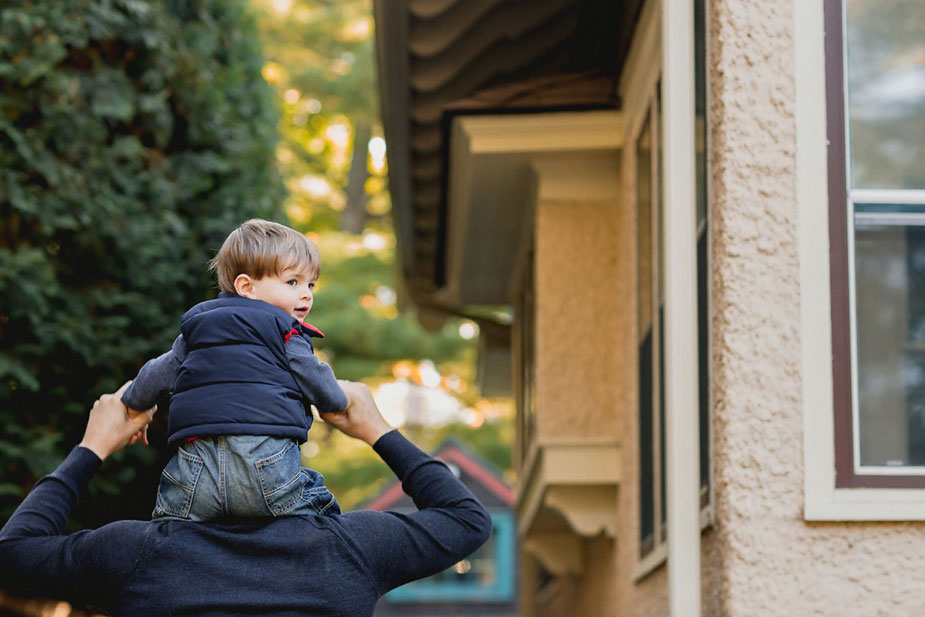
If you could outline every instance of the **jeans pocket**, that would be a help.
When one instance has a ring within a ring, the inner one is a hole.
[[[202,458],[180,448],[177,453],[167,464],[162,472],[157,492],[156,505],[153,514],[154,518],[166,516],[188,519],[192,502],[204,463]]]
[[[319,515],[334,515],[342,513],[334,496],[327,488],[324,484],[324,479],[321,473],[308,469],[303,469],[303,474],[307,476],[306,481],[302,489],[301,501],[307,504]]]
[[[295,442],[290,442],[280,451],[268,457],[254,461],[263,496],[267,507],[273,516],[280,516],[292,509],[300,502],[303,482],[301,472],[301,456],[299,448]]]

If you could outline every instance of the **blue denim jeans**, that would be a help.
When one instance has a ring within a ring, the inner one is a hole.
[[[295,441],[287,438],[260,436],[220,436],[200,438],[181,444],[176,454],[167,464],[161,475],[153,517],[200,521],[228,518],[242,518],[340,514],[340,509],[334,497],[326,488],[321,474],[301,466],[300,449]]]

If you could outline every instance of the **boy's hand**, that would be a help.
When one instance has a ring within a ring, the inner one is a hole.
[[[144,412],[130,411],[121,403],[121,396],[131,382],[127,382],[116,393],[103,395],[93,404],[84,437],[79,445],[88,448],[103,460],[114,452],[139,441],[147,442],[146,429],[153,417],[156,407]]]
[[[146,446],[150,446],[147,435],[148,424],[145,424],[144,428],[134,435],[129,441],[128,445],[134,445],[140,441],[142,443]],[[128,418],[135,418],[140,415],[150,412],[152,416],[157,411],[157,405],[146,411],[140,411],[129,408],[123,404]]]
[[[346,409],[340,412],[322,414],[323,420],[349,436],[359,439],[372,446],[380,437],[394,429],[383,418],[376,404],[368,387],[364,384],[342,380],[337,381],[348,398],[349,403]]]

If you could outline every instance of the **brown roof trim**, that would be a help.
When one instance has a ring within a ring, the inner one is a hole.
[[[597,70],[579,72],[545,76],[509,84],[476,92],[472,96],[462,99],[445,106],[445,114],[472,113],[501,113],[514,111],[524,113],[523,109],[556,110],[582,108],[619,108],[621,104],[618,92],[618,74]]]

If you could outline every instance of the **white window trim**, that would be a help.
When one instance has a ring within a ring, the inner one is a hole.
[[[655,0],[650,0],[644,3],[621,78],[620,89],[626,119],[624,145],[624,163],[622,169],[628,190],[626,194],[631,203],[636,204],[636,168],[635,154],[629,155],[631,149],[635,151],[636,143],[645,122],[649,120],[652,139],[653,160],[656,152],[655,142],[662,128],[658,119],[650,116],[660,76],[661,62],[660,30],[661,4]],[[631,541],[636,560],[633,572],[633,580],[638,581],[665,563],[667,559],[667,541],[659,536],[660,526],[657,522],[653,530],[654,545],[646,555],[640,556],[640,539],[637,534]],[[654,503],[654,517],[659,518],[659,509],[658,487],[656,483],[656,497]],[[658,459],[653,468],[654,478],[659,478]],[[657,195],[652,194],[652,209],[655,213]],[[642,472],[637,467],[637,480],[636,489],[638,492],[638,474]],[[657,410],[653,404],[653,414],[657,414]],[[639,516],[638,507],[633,516]],[[638,352],[638,339],[634,345]],[[655,352],[653,340],[653,357]]]
[[[919,205],[925,202],[925,190],[876,190],[851,188],[850,166],[848,166],[848,188],[847,192],[848,210],[846,223],[851,237],[855,237],[855,223],[859,222],[877,225],[917,226],[925,223],[925,212],[877,212],[857,213],[854,205],[867,203],[902,205]],[[872,475],[887,476],[925,476],[925,466],[902,465],[893,467],[881,465],[861,465],[861,432],[859,406],[859,400],[857,314],[857,283],[854,268],[850,268],[850,278],[849,285],[851,336],[850,340],[851,358],[851,400],[853,471],[856,476]],[[855,263],[854,244],[849,242],[849,263]],[[845,113],[848,117],[847,104]],[[847,135],[848,129],[846,125],[845,130]]]
[[[625,121],[624,154],[622,172],[625,178],[633,178],[625,184],[627,198],[635,204],[635,159],[625,153],[634,146],[649,112],[656,87],[661,77],[662,54],[661,35],[662,4],[655,0],[649,0],[643,5],[631,48],[621,77],[620,92],[624,105]],[[645,556],[639,557],[639,537],[632,538],[636,559],[632,572],[632,580],[637,583],[666,563],[668,556],[668,542],[655,530],[655,546]],[[714,523],[714,477],[711,455],[710,485],[708,505],[700,508],[699,528],[701,533]],[[657,125],[652,128],[656,140],[662,131],[661,120],[649,119]],[[666,308],[665,320],[671,317]],[[713,452],[712,433],[710,451]],[[653,209],[656,197],[653,193]],[[694,393],[697,387],[696,382],[693,386]],[[709,16],[709,2],[706,8]]]
[[[801,282],[801,360],[802,364],[804,435],[804,519],[816,521],[925,521],[925,489],[847,489],[835,487],[834,417],[832,362],[830,276],[829,263],[826,107],[823,0],[793,0],[796,102],[796,193],[799,221],[800,276]]]

